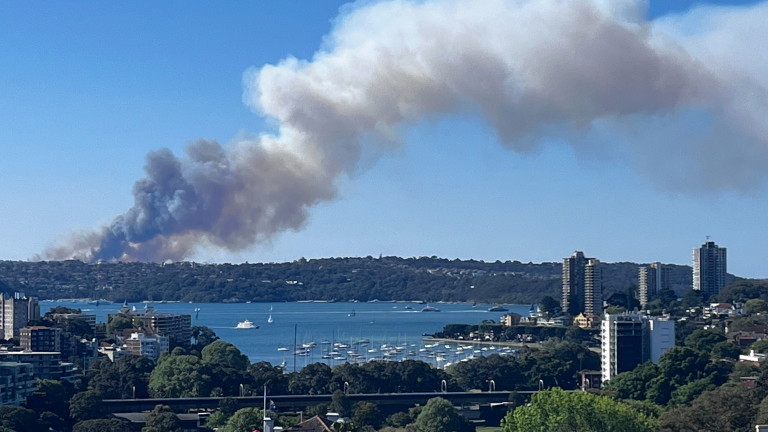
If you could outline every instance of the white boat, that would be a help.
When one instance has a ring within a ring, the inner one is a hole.
[[[421,312],[440,312],[440,309],[427,305],[421,309]]]
[[[273,318],[271,314],[270,314],[267,321],[269,323],[273,323]]]
[[[238,323],[236,326],[237,329],[256,329],[259,327],[256,325],[254,325],[254,323],[247,319]]]

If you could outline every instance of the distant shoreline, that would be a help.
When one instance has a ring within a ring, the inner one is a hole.
[[[543,342],[522,342],[500,341],[487,341],[473,340],[457,339],[445,338],[425,337],[422,339],[426,342],[448,343],[455,344],[482,345],[491,346],[499,346],[521,348],[540,348]],[[601,347],[588,347],[588,349],[599,354],[601,353]]]
[[[540,347],[541,342],[523,342],[501,341],[488,341],[474,340],[458,339],[446,338],[424,337],[423,341],[430,342],[476,345],[496,346],[513,347],[521,348],[530,347]]]

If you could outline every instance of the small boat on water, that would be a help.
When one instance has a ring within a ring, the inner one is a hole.
[[[488,307],[488,311],[495,312],[504,311],[508,311],[508,309],[503,306],[499,305],[496,305],[489,308]]]
[[[348,314],[349,317],[354,317],[356,314],[355,310],[353,308],[352,311],[349,313]]]
[[[273,318],[271,314],[270,314],[268,318],[267,322],[271,324],[272,322],[273,324]]]
[[[427,305],[421,309],[421,312],[440,312],[440,309]]]
[[[249,320],[246,319],[246,320],[239,322],[236,326],[237,329],[255,329],[259,328],[259,327]]]

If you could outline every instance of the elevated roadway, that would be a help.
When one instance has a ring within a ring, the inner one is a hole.
[[[418,405],[424,405],[431,398],[440,397],[448,400],[456,406],[483,405],[497,404],[509,401],[512,394],[525,395],[529,396],[536,391],[492,391],[488,392],[444,392],[369,394],[351,394],[347,395],[351,403],[364,401],[374,403],[381,406],[403,407],[407,408]],[[188,412],[194,410],[210,410],[218,408],[222,399],[231,399],[237,402],[240,407],[262,407],[264,402],[263,396],[247,396],[243,397],[160,398],[136,399],[108,399],[104,401],[108,411],[112,413],[150,411],[157,405],[166,405],[176,412]],[[304,411],[307,407],[323,403],[331,403],[331,394],[323,395],[268,395],[267,400],[273,403],[278,411]]]

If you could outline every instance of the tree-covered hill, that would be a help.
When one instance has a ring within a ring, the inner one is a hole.
[[[363,257],[355,258],[302,259],[288,263],[201,264],[189,262],[164,264],[148,263],[110,263],[88,264],[78,261],[54,261],[40,262],[0,261],[0,287],[46,299],[75,298],[98,298],[116,301],[171,300],[206,302],[236,301],[361,300],[474,301],[492,303],[537,303],[545,294],[559,299],[562,267],[560,263],[522,263],[518,261],[492,262],[436,258]],[[603,263],[605,297],[637,285],[638,263]],[[680,294],[691,286],[691,270],[689,266],[670,265],[673,289]]]

